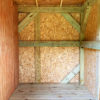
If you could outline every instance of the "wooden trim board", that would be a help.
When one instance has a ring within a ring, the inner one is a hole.
[[[67,6],[69,5],[62,7],[51,7],[53,6],[49,7],[51,6],[47,7],[37,7],[33,5],[18,5],[18,12],[29,13],[30,12],[34,13],[35,12],[41,12],[39,13],[45,12],[43,13],[54,12],[59,13],[64,12],[62,13],[71,12],[82,12],[82,10],[83,10],[81,6]]]
[[[79,47],[80,46],[80,42],[78,41],[19,41],[19,46],[22,47],[41,47],[45,46],[50,47]]]

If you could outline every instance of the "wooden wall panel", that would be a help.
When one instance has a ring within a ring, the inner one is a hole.
[[[98,22],[97,14],[98,10],[97,8],[97,4],[95,4],[95,6],[94,4],[92,8],[89,16],[87,25],[85,35],[85,40],[88,41],[93,41],[94,40],[95,41],[97,36],[97,32]]]
[[[95,96],[96,94],[96,50],[86,49],[85,50],[85,84],[88,88],[91,93]]]
[[[35,81],[35,73],[34,58],[34,47],[28,47],[24,48],[26,47],[23,47],[19,48],[19,79],[20,83],[34,83]]]
[[[14,7],[13,2],[12,0],[0,0],[0,100],[8,100],[8,99],[14,90],[18,83],[18,40],[17,23],[17,14],[16,7]],[[16,80],[15,78],[16,76]]]
[[[41,13],[40,17],[41,21],[40,19],[41,27],[40,25],[41,33],[41,40],[79,40],[79,34],[75,28],[73,27],[72,26],[61,14],[55,13],[46,13],[48,14]],[[77,19],[80,19],[80,16],[78,16]],[[77,14],[75,15],[79,15],[81,14]],[[74,14],[73,16],[75,16]]]
[[[75,47],[42,47],[41,50],[41,82],[46,83],[60,83],[72,70],[74,68],[79,64],[79,48]],[[78,76],[77,78],[75,78],[74,82],[79,82]]]
[[[44,83],[60,83],[72,69],[76,67],[77,64],[79,64],[79,48],[77,47],[42,47],[40,48],[41,58],[41,81]],[[41,13],[40,16],[40,26],[41,36],[41,40],[51,40],[49,41],[56,40],[79,40],[79,34],[76,29],[74,29],[70,23],[60,14],[56,13]],[[20,78],[20,83],[34,83],[35,81],[35,76],[34,55],[34,47],[20,47],[19,50],[19,54]],[[33,21],[26,27],[25,27],[23,31],[18,34],[20,34],[19,37],[20,40],[34,40],[34,18]],[[78,13],[72,13],[73,19],[74,17],[76,21],[80,23],[80,14]],[[71,81],[72,82],[79,82],[79,74]],[[26,15],[27,14],[19,14],[19,21],[21,21]],[[44,72],[45,70],[45,74]]]
[[[95,98],[97,94],[95,93],[97,93],[96,86],[96,79],[97,81],[96,74],[97,74],[96,71],[97,62],[96,64],[97,56],[96,58],[97,53],[96,55],[96,50],[86,49],[85,50],[85,84],[89,90],[94,96]],[[97,40],[97,28],[98,24],[97,20],[98,22],[97,17],[97,4],[94,4],[92,8],[89,16],[87,25],[85,35],[85,40],[89,41],[93,41]]]

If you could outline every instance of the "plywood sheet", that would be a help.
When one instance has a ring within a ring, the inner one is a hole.
[[[85,34],[85,40],[92,40],[90,41],[95,40],[96,40],[97,33],[98,21],[98,17],[97,10],[98,12],[97,4],[95,4],[92,8],[90,14],[88,18],[88,21]]]
[[[20,48],[19,49],[19,79],[20,83],[33,83],[35,80],[35,72],[34,59],[34,47],[25,47],[27,48],[22,47]]]
[[[39,5],[60,5],[60,1],[62,0],[38,0]],[[64,5],[69,4],[73,5],[76,4],[80,4],[84,3],[85,0],[63,0],[63,3]],[[36,0],[13,0],[18,4],[31,4],[35,5],[36,4]]]
[[[22,40],[34,40],[34,21],[32,21],[29,25],[24,28],[24,30],[21,30],[23,31],[19,33],[19,39]]]
[[[77,48],[62,47],[64,48],[60,47],[42,47],[41,50],[41,79],[42,77],[41,81],[43,82],[50,83],[57,83],[61,82],[61,80],[65,78],[68,73],[76,66],[79,64],[79,48],[75,47]]]
[[[52,13],[48,13],[46,14],[42,13],[40,17],[41,17],[41,23],[40,21],[41,25],[40,27],[41,29],[41,40],[79,40],[79,34],[76,29],[74,29],[70,23],[60,14],[54,13],[56,14]],[[80,17],[76,18],[79,19],[79,18]]]
[[[96,50],[86,49],[85,50],[85,83],[90,92],[95,96],[97,95],[96,92],[97,94],[96,85],[96,73],[97,75],[96,70],[96,58],[97,60],[96,55]],[[93,41],[97,40],[97,28],[98,24],[97,19],[97,5],[96,4],[94,5],[93,6],[90,13],[88,20],[87,26],[85,34],[85,40],[90,41],[88,40]]]
[[[18,43],[18,39],[17,24],[17,14],[16,7],[14,7],[13,2],[12,0],[0,0],[0,100],[8,100],[10,96],[14,90],[18,83],[18,45],[17,47]]]
[[[95,50],[85,49],[85,84],[88,88],[91,93],[95,96],[96,94],[96,51]]]
[[[41,71],[42,77],[41,75],[41,80],[44,84],[46,82],[53,83],[57,83],[61,82],[72,69],[78,64],[79,64],[79,48],[73,48],[67,47],[69,48],[57,47],[54,48],[50,47],[41,47]],[[64,17],[59,14],[55,13],[41,13],[40,16],[40,26],[41,36],[41,40],[51,40],[49,41],[56,40],[79,40],[79,34],[71,25],[68,21],[66,21]],[[35,72],[31,71],[31,69],[34,69],[35,71],[35,67],[30,67],[28,66],[26,67],[30,69],[28,70],[27,71],[25,66],[30,64],[31,62],[31,66],[34,66],[34,51],[33,49],[35,48],[28,48],[22,47],[24,48],[20,48],[20,54],[19,52],[20,60],[20,82],[22,83],[26,82],[27,83],[34,83],[34,79],[32,76],[32,74],[35,78]],[[19,38],[21,40],[34,40],[34,20],[20,33]],[[80,14],[76,13],[77,14],[73,13],[74,14],[70,14],[79,22],[80,22]],[[79,80],[79,75],[78,75],[70,82],[78,82]],[[33,55],[31,57],[30,59],[29,55]],[[63,70],[60,72],[61,68]],[[22,19],[20,16],[19,19],[21,18]],[[68,56],[72,55],[71,56],[71,57]],[[66,61],[67,59],[67,63]],[[21,64],[22,62],[22,66]],[[58,65],[59,63],[59,67]],[[44,72],[45,70],[45,74]],[[63,73],[64,72],[66,73]]]

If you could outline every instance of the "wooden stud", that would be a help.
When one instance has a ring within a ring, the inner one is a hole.
[[[34,47],[32,46],[36,47],[40,47],[38,46],[43,47],[45,46],[50,47],[80,47],[80,42],[78,41],[19,41],[19,46],[22,47],[32,47],[30,46]]]
[[[61,6],[62,8],[63,0],[61,0],[60,4],[60,8]]]
[[[66,13],[61,13],[62,17],[63,15],[64,17],[76,30],[80,33],[80,25],[79,24],[70,14]]]
[[[35,81],[36,83],[40,83],[41,81],[41,66],[40,53],[40,47],[35,47],[34,49],[35,63]],[[35,39],[36,41],[40,41],[40,14],[37,14],[37,15],[34,20],[35,22]]]
[[[38,0],[36,0],[36,5],[38,8]]]
[[[100,50],[100,41],[81,41],[81,47],[93,49]]]
[[[86,8],[84,12],[84,19],[82,23],[82,31],[84,32],[82,32],[84,35],[86,28],[87,24],[89,15],[91,10],[91,6],[90,6],[86,7]],[[83,38],[85,38],[84,36]]]
[[[73,6],[59,7],[51,7],[53,6],[49,7],[39,7],[37,8],[36,6],[32,5],[18,5],[18,12],[28,13],[31,12],[33,13],[37,11],[41,13],[44,12],[44,13],[49,12],[54,12],[59,13],[64,12],[62,13],[71,12],[79,12],[79,13],[83,11],[83,10],[81,6]]]
[[[21,32],[33,19],[37,14],[38,13],[30,13],[24,18],[25,19],[21,21],[18,26],[18,32]]]
[[[85,37],[85,32],[87,24],[88,18],[89,15],[91,10],[91,6],[89,4],[88,6],[85,4],[88,4],[88,1],[86,1],[84,5],[83,4],[82,9],[84,9],[84,10],[81,14],[81,31],[80,38],[80,42],[83,41],[84,41]],[[84,83],[84,47],[83,49],[80,45],[80,84],[83,85]]]
[[[84,83],[84,49],[83,47],[82,49],[80,45],[80,83],[82,86]],[[80,43],[83,39],[84,40],[83,25],[82,27],[83,23],[84,13],[81,13],[81,28],[80,39]]]
[[[71,71],[73,72],[71,72],[67,75],[68,76],[64,78],[61,82],[62,83],[66,83],[66,84],[68,83],[79,73],[80,69],[80,65],[78,65]]]

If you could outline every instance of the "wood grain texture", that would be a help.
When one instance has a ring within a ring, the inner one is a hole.
[[[95,50],[85,49],[85,59],[84,57],[85,61],[85,84],[91,93],[95,96],[96,96],[96,51]]]
[[[40,48],[41,54],[40,56],[41,60],[41,67],[42,81],[43,83],[47,82],[52,83],[60,83],[63,78],[78,64],[79,64],[79,48],[77,47],[43,47]],[[71,40],[79,40],[79,34],[71,25],[64,17],[57,13],[56,14],[52,13],[43,13],[41,14],[40,15],[40,21],[41,41],[59,41],[64,40],[62,41]],[[35,69],[33,57],[34,57],[34,51],[31,51],[35,48],[28,47],[28,50],[26,47],[22,47],[21,49],[20,47],[20,55],[18,56],[22,57],[20,59],[20,77],[24,79],[21,79],[20,82],[23,83],[34,83],[34,78],[33,76],[32,78],[32,73],[34,77],[34,72],[35,71],[32,71],[31,72],[30,64],[33,64],[32,70]],[[35,34],[34,25],[34,21],[33,21],[20,33],[19,38],[21,40],[34,40],[34,32]],[[80,14],[78,13],[71,13],[71,16],[76,19],[79,24],[80,22]],[[79,74],[71,81],[72,82],[79,82]],[[27,68],[24,66],[27,66],[28,70],[24,69]],[[26,15],[23,15],[23,19],[24,17]],[[46,74],[42,72],[44,72],[45,70]],[[30,56],[32,57],[30,60]],[[57,64],[58,62],[59,64],[59,65]],[[25,55],[24,53],[25,51]],[[67,59],[67,63],[66,61]],[[53,74],[52,72],[53,70]],[[23,74],[24,72],[24,76]],[[60,79],[59,77],[60,75]],[[24,52],[21,52],[22,51]]]
[[[61,7],[57,6],[52,6],[48,5],[50,6],[45,6],[39,7],[37,8],[36,6],[32,5],[18,5],[18,10],[19,14],[21,12],[29,13],[30,11],[30,13],[37,12],[44,13],[48,13],[52,12],[55,13],[53,12],[58,13],[64,12],[62,13],[66,13],[70,12],[68,13],[73,12],[79,12],[79,14],[82,10],[83,11],[82,7],[78,5],[74,6],[76,5],[72,6],[73,5]]]
[[[86,29],[85,36],[85,40],[89,41],[93,41],[94,40],[95,41],[96,40],[97,32],[98,23],[97,12],[98,11],[97,8],[97,4],[93,5],[93,7],[91,9],[90,15],[89,15],[87,24]]]
[[[38,0],[38,4],[41,5],[59,5],[60,7],[60,1],[62,0],[47,0],[41,1],[43,0]],[[63,0],[63,3],[64,5],[69,4],[73,5],[76,4],[80,4],[84,3],[85,0]],[[36,1],[34,0],[13,0],[18,4],[31,4],[35,5],[36,3]]]
[[[41,21],[40,20],[41,25],[40,23],[41,27],[40,25],[41,31],[41,40],[79,40],[79,32],[78,34],[77,30],[74,29],[71,24],[67,21],[66,20],[64,17],[57,13],[46,13],[48,14],[43,13],[40,15]]]
[[[94,96],[95,98],[97,94],[96,83],[96,79],[97,81],[96,74],[97,74],[96,71],[96,63],[97,65],[96,61],[97,57],[96,56],[96,50],[86,49],[85,50],[85,84],[89,90]],[[90,14],[88,19],[85,35],[85,40],[89,41],[93,41],[97,40],[97,28],[98,24],[97,19],[97,4],[96,4],[92,6]]]
[[[14,4],[13,6],[13,1],[11,0],[0,0],[0,100],[8,100],[10,96],[14,90],[17,86],[18,82],[18,39],[17,24],[18,20],[17,22],[17,9]],[[6,11],[10,10],[9,11],[9,12]]]
[[[24,48],[26,47],[23,47],[19,48],[19,79],[20,83],[31,83],[35,82],[35,72],[34,59],[34,47],[28,47]]]
[[[63,84],[21,84],[10,99],[11,100],[96,100],[93,97],[88,91],[85,86],[81,86],[77,84],[67,84],[69,85]]]
[[[75,66],[79,64],[79,48],[77,47],[41,47],[41,82],[44,83],[60,83],[62,79],[64,79],[66,76],[67,75],[71,72],[74,67],[75,69]],[[79,77],[76,77],[74,81],[72,82],[79,82]]]

